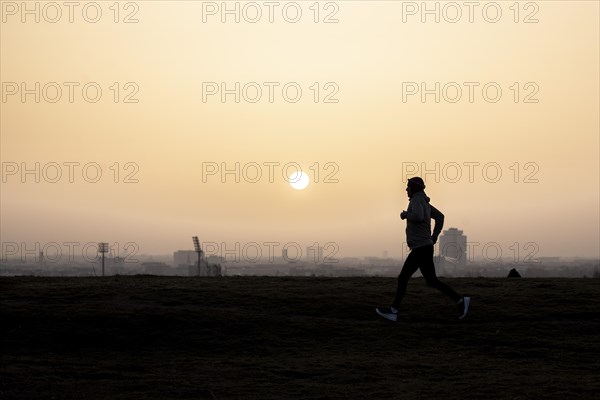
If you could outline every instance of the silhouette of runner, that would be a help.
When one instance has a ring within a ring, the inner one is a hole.
[[[429,286],[436,288],[450,297],[456,302],[459,308],[459,320],[466,317],[470,303],[470,297],[464,297],[458,294],[451,288],[437,278],[433,259],[434,246],[442,229],[444,221],[444,215],[437,209],[429,204],[430,198],[424,193],[425,185],[423,179],[419,177],[413,177],[408,180],[406,191],[410,200],[407,210],[401,212],[400,217],[407,220],[406,234],[407,238],[407,244],[411,251],[406,259],[398,279],[396,295],[391,307],[377,307],[376,312],[382,317],[392,321],[396,321],[400,304],[405,294],[409,278],[419,269]],[[436,223],[431,234],[431,221],[432,217]]]

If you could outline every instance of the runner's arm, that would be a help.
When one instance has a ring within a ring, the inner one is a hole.
[[[442,230],[444,222],[444,215],[437,209],[434,206],[430,205],[431,209],[431,218],[434,219],[435,223],[432,235],[432,238],[434,245],[437,241],[437,239]]]

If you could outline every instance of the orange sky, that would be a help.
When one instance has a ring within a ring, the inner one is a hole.
[[[56,10],[40,1],[40,23],[33,14],[22,15],[21,2],[1,2],[0,57],[2,92],[0,119],[3,176],[1,196],[1,242],[137,242],[142,253],[164,253],[190,248],[193,234],[209,242],[338,243],[340,256],[383,255],[400,256],[405,226],[398,216],[407,203],[404,178],[412,166],[425,178],[432,203],[446,214],[446,226],[464,230],[470,242],[498,242],[508,256],[511,244],[537,243],[540,255],[599,257],[600,228],[599,123],[599,3],[592,1],[551,1],[521,2],[517,17],[511,2],[498,2],[502,16],[493,24],[495,8],[486,2],[474,9],[472,23],[464,6],[461,19],[452,24],[455,9],[440,1],[440,23],[411,7],[422,2],[358,1],[320,2],[317,23],[312,2],[279,2],[269,23],[267,6],[257,2],[263,18],[252,24],[256,9],[240,1],[240,23],[231,14],[221,23],[220,2],[156,1],[121,2],[117,24],[111,2],[99,2],[102,15],[97,23],[86,22],[82,10],[86,2],[74,10],[71,24],[66,6],[55,24]],[[247,166],[262,165],[263,178],[254,183],[228,175],[224,184],[217,175],[201,176],[206,163]],[[293,190],[281,175],[281,165],[297,162],[312,180],[304,191]],[[220,94],[202,96],[207,82],[224,83],[229,90],[240,82],[239,104],[230,93],[222,103]],[[433,88],[440,81],[440,102],[431,93],[422,101],[420,92],[403,100],[403,88]],[[99,86],[103,95],[95,104],[85,100],[81,88],[88,83],[88,96]],[[287,83],[290,99],[298,86],[303,92],[297,102],[286,101],[282,88]],[[39,104],[31,93],[22,101],[22,88],[33,89],[40,81]],[[32,169],[40,162],[40,183],[33,174],[21,176],[23,166]],[[318,168],[320,181],[333,171],[337,183],[312,182]],[[269,183],[265,163],[277,163],[274,181]],[[53,162],[61,166],[62,178],[52,184]],[[92,179],[96,162],[103,174],[97,183],[87,182]],[[74,182],[68,182],[68,162],[74,163]],[[468,163],[477,163],[471,183],[468,178]],[[497,86],[503,91],[497,102],[490,101]],[[455,165],[461,166],[462,178],[454,182]],[[255,98],[257,85],[263,94],[255,104],[247,100]],[[291,21],[298,6],[302,13],[297,23]],[[433,170],[437,162],[441,170],[425,174],[421,166]],[[87,7],[87,19],[95,19],[94,8]],[[453,104],[457,87],[462,90],[462,98]],[[139,182],[123,183],[128,173]],[[493,174],[498,168],[503,175],[495,183]],[[473,102],[466,82],[473,82]],[[88,164],[88,176],[83,177],[81,167]],[[69,84],[73,89],[73,103],[69,102]],[[123,23],[127,15],[138,23]],[[273,89],[273,102],[269,101],[269,84]],[[323,23],[326,16],[339,22]]]

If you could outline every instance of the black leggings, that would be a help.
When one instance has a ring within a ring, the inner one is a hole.
[[[395,300],[392,305],[395,308],[399,308],[400,303],[405,294],[409,278],[419,269],[429,286],[434,287],[458,302],[462,297],[446,284],[438,280],[435,272],[435,268],[433,260],[433,245],[414,248],[409,254],[398,277],[398,283]]]

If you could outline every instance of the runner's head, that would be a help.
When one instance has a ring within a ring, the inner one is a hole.
[[[406,190],[409,198],[410,198],[416,193],[424,190],[425,188],[425,184],[422,178],[418,177],[413,177],[408,180]]]

